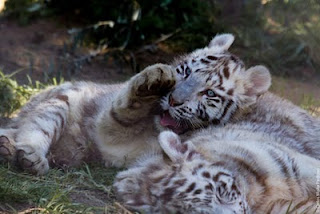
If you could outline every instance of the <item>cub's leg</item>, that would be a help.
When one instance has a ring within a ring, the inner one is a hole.
[[[58,96],[44,100],[33,107],[28,113],[27,109],[22,109],[22,114],[19,115],[12,125],[16,128],[11,138],[11,136],[5,134],[0,137],[0,156],[10,156],[8,159],[12,161],[17,160],[17,164],[24,170],[33,174],[41,175],[47,173],[49,166],[46,156],[51,143],[57,141],[61,134],[67,122],[67,115],[69,108],[68,97],[64,95],[56,95]]]
[[[113,103],[111,113],[116,120],[121,124],[132,124],[137,121],[144,117],[146,117],[155,106],[153,105],[158,102],[160,97],[168,93],[171,88],[175,85],[175,76],[174,70],[171,66],[163,64],[156,64],[146,68],[138,74],[133,77],[129,80],[128,84],[124,90],[122,90]]]

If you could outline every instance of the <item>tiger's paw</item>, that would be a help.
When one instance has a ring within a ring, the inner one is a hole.
[[[163,64],[155,64],[146,68],[132,79],[132,90],[134,96],[143,98],[150,97],[159,97],[164,95],[168,93],[172,89],[175,84],[175,79],[174,70],[171,66]]]
[[[49,166],[47,158],[43,155],[38,152],[33,148],[29,146],[23,146],[17,149],[17,155],[18,165],[25,171],[32,174],[38,175],[42,175],[47,173],[49,169]]]
[[[134,170],[130,169],[119,173],[118,174],[115,179],[114,185],[113,186],[118,199],[125,203],[130,203],[130,201],[134,199],[140,193],[141,189],[140,181],[139,180],[139,176],[141,176],[141,172],[138,173],[134,172],[138,170]]]
[[[8,137],[7,137],[3,135],[1,136],[0,137],[0,162],[8,163],[9,162],[13,162],[14,159],[16,154],[16,150],[14,146]]]
[[[134,169],[130,169],[126,171],[120,172],[116,177],[115,182],[113,186],[117,198],[124,206],[130,210],[146,213],[158,213],[153,210],[153,206],[157,199],[152,195],[148,194],[149,190],[150,191],[146,185],[147,183],[141,179],[142,171],[138,168]]]

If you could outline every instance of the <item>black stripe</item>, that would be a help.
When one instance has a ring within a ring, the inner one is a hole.
[[[294,195],[294,191],[291,185],[290,179],[292,178],[293,179],[289,170],[288,166],[282,157],[277,154],[273,151],[272,150],[268,150],[269,155],[270,155],[279,166],[281,171],[285,178],[286,183],[289,188],[291,194]]]
[[[217,182],[219,180],[220,176],[226,176],[233,177],[229,174],[224,172],[220,172],[218,173],[214,176],[212,177],[214,178],[212,178],[214,182]]]
[[[207,105],[211,107],[216,108],[217,106],[211,102],[207,102]]]
[[[216,98],[212,97],[214,98],[211,97],[206,98],[210,100],[210,101],[214,101],[218,103],[220,103],[220,100]]]
[[[183,113],[187,113],[186,109],[182,108],[180,109]]]
[[[219,73],[217,73],[217,74],[219,78],[219,83],[218,87],[222,86],[223,83],[223,79],[221,74]]]
[[[223,120],[226,115],[232,104],[233,104],[235,103],[231,100],[227,100],[227,104],[226,104],[222,114],[220,118],[220,120]]]
[[[210,60],[216,61],[218,58],[214,56],[210,55],[206,57]]]
[[[186,190],[187,193],[191,192],[194,188],[195,190],[196,183],[194,182],[190,185],[189,186]]]
[[[221,94],[215,93],[216,97],[220,98],[221,102],[224,103],[225,101],[225,97],[220,95]]]
[[[228,79],[230,75],[228,66],[225,66],[223,69],[223,73],[226,79],[227,78]]]
[[[258,183],[264,188],[267,188],[266,179],[268,176],[268,172],[255,166],[257,165],[254,157],[250,157],[249,152],[246,152],[246,153],[245,157],[250,159],[249,163],[248,160],[244,160],[243,158],[235,157],[228,154],[221,155],[222,159],[230,161],[227,163],[221,162],[221,161],[214,164],[212,165],[216,165],[219,166],[219,164],[227,168],[235,168],[236,171],[241,172],[245,177],[245,172],[246,172],[253,177],[256,181]],[[247,180],[250,181],[250,180],[247,176]]]
[[[210,63],[211,62],[205,59],[201,59],[201,62],[207,64],[208,64]]]
[[[58,116],[61,121],[60,120],[61,125],[60,128],[63,129],[65,124],[65,122],[64,118],[61,114],[60,112],[56,112],[56,114],[54,115]]]

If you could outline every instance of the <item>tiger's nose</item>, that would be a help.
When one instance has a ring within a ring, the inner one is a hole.
[[[169,97],[169,105],[173,107],[182,105],[184,103],[181,103],[175,100],[174,99],[172,96],[172,94],[170,94]]]

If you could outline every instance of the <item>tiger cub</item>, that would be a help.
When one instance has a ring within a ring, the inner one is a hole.
[[[163,214],[171,213],[190,214],[277,214],[284,213],[293,214],[300,213],[311,214],[320,213],[319,197],[317,193],[317,178],[320,168],[320,161],[307,155],[299,153],[293,149],[270,137],[263,132],[255,130],[255,125],[247,124],[237,125],[229,124],[224,127],[212,127],[202,130],[193,136],[188,141],[182,142],[179,136],[171,131],[163,131],[159,137],[160,145],[168,158],[163,158],[163,154],[150,154],[125,171],[120,172],[116,177],[114,187],[117,198],[129,209],[144,213]],[[267,130],[273,125],[269,124],[260,129]]]
[[[46,173],[50,166],[75,166],[86,160],[101,156],[107,166],[125,166],[144,154],[152,151],[156,152],[162,150],[156,140],[160,130],[169,129],[179,134],[186,140],[190,134],[210,125],[220,125],[250,121],[258,131],[262,124],[269,123],[274,125],[267,133],[279,139],[279,143],[291,146],[295,150],[318,158],[320,153],[319,145],[320,131],[320,122],[299,108],[271,94],[266,93],[271,83],[271,78],[268,70],[262,66],[257,66],[246,69],[243,62],[239,58],[227,51],[235,39],[230,33],[215,36],[208,46],[181,57],[170,65],[158,64],[149,66],[126,82],[119,84],[107,85],[84,82],[66,83],[56,87],[50,88],[35,96],[23,107],[18,115],[9,126],[0,129],[0,160],[8,161],[18,165],[23,169],[31,173],[41,175]]]

